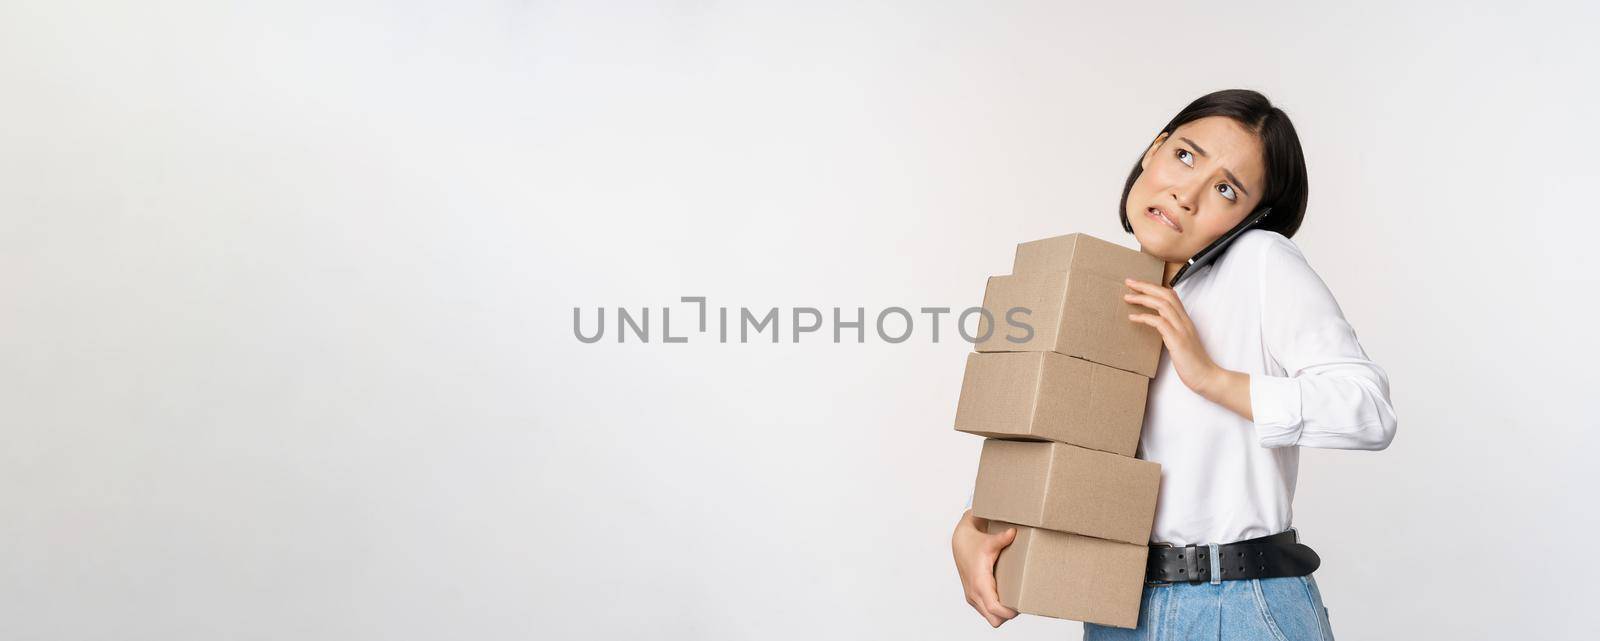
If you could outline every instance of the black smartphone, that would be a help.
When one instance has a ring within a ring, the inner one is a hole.
[[[1223,253],[1232,240],[1267,216],[1271,209],[1270,207],[1262,207],[1248,216],[1236,226],[1224,234],[1189,260],[1174,276],[1168,287],[1174,287],[1187,275],[1199,269],[1212,261]]]

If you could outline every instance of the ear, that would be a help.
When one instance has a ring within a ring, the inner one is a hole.
[[[1146,170],[1150,161],[1151,161],[1166,139],[1170,136],[1170,132],[1162,132],[1153,141],[1140,161],[1141,171]]]

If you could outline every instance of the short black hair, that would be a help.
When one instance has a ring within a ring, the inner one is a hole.
[[[1254,227],[1274,231],[1291,238],[1301,225],[1307,204],[1308,184],[1305,160],[1297,133],[1288,115],[1259,92],[1245,89],[1228,89],[1207,94],[1193,101],[1176,115],[1160,132],[1170,134],[1183,124],[1209,116],[1229,117],[1259,138],[1264,152],[1265,187],[1257,208],[1270,206],[1273,211]],[[1119,218],[1125,232],[1133,233],[1126,211],[1129,192],[1142,172],[1141,162],[1147,147],[1141,153],[1126,182],[1119,205]]]

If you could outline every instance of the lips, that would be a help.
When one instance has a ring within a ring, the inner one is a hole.
[[[1146,215],[1166,225],[1173,230],[1182,233],[1182,226],[1173,218],[1168,215],[1166,211],[1158,207],[1152,207],[1147,208]]]

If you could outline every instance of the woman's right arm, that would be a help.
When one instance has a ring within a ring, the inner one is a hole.
[[[1009,528],[1004,532],[996,534],[987,534],[988,520],[975,517],[969,508],[961,517],[952,536],[953,554],[967,602],[985,618],[994,628],[1017,616],[1016,611],[1001,604],[998,598],[994,570],[1000,551],[1015,539],[1016,528]]]

